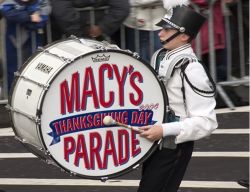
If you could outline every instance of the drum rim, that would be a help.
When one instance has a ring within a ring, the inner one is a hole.
[[[69,65],[78,60],[85,57],[93,54],[102,53],[112,52],[117,53],[121,53],[130,56],[139,61],[151,71],[154,75],[161,89],[164,105],[163,122],[166,117],[167,113],[166,114],[167,95],[165,87],[162,81],[157,78],[157,74],[153,67],[140,57],[135,57],[133,52],[128,51],[120,49],[105,49],[103,50],[94,50],[90,52],[80,55],[70,62],[66,64],[50,79],[48,83],[52,84],[53,82],[60,73],[60,71],[64,70]],[[97,180],[103,180],[105,177],[105,180],[115,178],[123,175],[135,169],[148,159],[151,155],[159,146],[161,140],[153,142],[154,143],[142,158],[137,161],[125,169],[115,173],[105,175],[97,176],[84,175],[79,173],[74,173],[66,167],[62,166],[50,153],[48,158],[50,158],[55,164],[57,166],[61,168],[66,172],[82,178]],[[40,95],[41,99],[37,106],[37,117],[41,119],[42,109],[43,103],[48,90],[46,90]],[[37,51],[22,65],[18,71],[22,72],[27,65],[39,54],[43,51]],[[49,151],[42,136],[41,124],[37,124],[37,132],[39,132],[41,140],[41,144],[43,145],[45,151]],[[15,78],[12,84],[9,99],[9,104],[11,105],[13,91],[16,84],[19,78],[20,77],[15,77]],[[48,48],[58,43],[69,40],[73,40],[76,38],[68,38],[66,39],[60,40],[46,46],[44,48]],[[33,151],[29,145],[24,144],[30,151],[39,157],[43,159],[38,153]],[[10,117],[13,130],[16,135],[16,131],[13,122]],[[9,112],[10,116],[11,117],[11,112]]]

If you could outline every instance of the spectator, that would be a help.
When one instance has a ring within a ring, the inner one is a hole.
[[[52,29],[53,33],[58,35],[54,35],[54,39],[60,38],[60,35],[64,34],[67,36],[74,35],[78,37],[88,37],[100,39],[103,39],[104,36],[110,36],[116,32],[119,28],[122,23],[129,13],[129,5],[128,0],[92,0],[87,1],[79,0],[74,0],[70,1],[66,0],[52,0],[52,17],[55,22],[55,24],[59,26],[59,31],[56,29]],[[108,12],[105,12],[105,10],[99,10],[95,11],[95,18],[96,24],[90,23],[90,13],[87,11],[80,11],[75,8],[93,7],[96,8],[102,6],[108,6]]]
[[[216,76],[218,81],[223,81],[227,79],[227,67],[225,41],[225,31],[223,14],[221,5],[222,1],[220,0],[216,0],[213,6],[213,13],[214,37],[214,45],[216,60]],[[209,39],[209,29],[208,22],[207,20],[201,29],[201,33],[202,59],[205,64],[209,67],[209,44],[210,40]],[[205,0],[192,0],[193,3],[197,4],[200,8],[201,12],[207,12],[209,7],[209,1]]]
[[[35,33],[36,39],[36,47],[42,45],[42,37],[43,29],[48,19],[48,15],[50,12],[50,6],[48,0],[5,0],[0,6],[1,12],[6,21],[6,29],[5,40],[6,48],[5,46],[6,54],[7,67],[8,77],[8,88],[9,90],[13,79],[14,73],[17,70],[18,64],[17,48],[21,47],[23,61],[32,54],[31,37],[32,33]],[[20,38],[22,42],[18,41],[18,35]]]
[[[162,45],[161,44],[158,35],[160,29],[159,27],[154,25],[154,23],[158,22],[162,17],[162,15],[164,15],[166,11],[163,7],[162,2],[162,0],[130,0],[131,8],[129,17],[128,17],[124,23],[126,32],[126,48],[132,51],[137,51],[135,47],[135,41],[136,43],[135,36],[135,30],[138,30],[139,34],[139,54],[145,61],[149,62],[152,54],[150,54],[151,52],[150,47],[152,47],[150,44],[150,32],[153,32],[154,43],[152,51],[154,52],[159,49],[160,49]]]
[[[226,6],[229,10],[230,14],[230,29],[232,41],[232,47],[239,47],[239,40],[238,19],[238,13],[237,6],[239,6],[239,2],[241,1],[242,7],[242,17],[243,21],[242,22],[244,41],[244,50],[246,67],[249,67],[249,0],[224,0]],[[242,75],[240,71],[239,62],[240,55],[239,54],[239,50],[235,50],[237,51],[232,51],[232,75],[238,77]],[[249,75],[248,70],[246,70],[247,74],[243,74],[245,75]]]

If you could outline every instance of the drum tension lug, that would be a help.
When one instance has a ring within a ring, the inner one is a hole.
[[[140,165],[141,164],[138,164],[134,166],[133,169],[137,169]]]
[[[49,151],[47,149],[45,152],[45,155],[50,156],[51,155]]]
[[[61,170],[61,172],[65,173],[66,172],[63,168],[59,169]]]
[[[38,46],[37,50],[42,52],[46,49],[44,47],[40,46]]]
[[[45,162],[49,165],[54,165],[54,162],[52,160],[48,159],[46,159]]]
[[[139,54],[135,52],[133,53],[133,57],[134,57],[138,59],[140,58]]]
[[[167,81],[167,79],[166,78],[162,76],[158,76],[158,79],[163,82],[164,85]]]
[[[106,177],[102,177],[101,180],[101,182],[105,182],[110,178]]]
[[[70,37],[71,39],[79,41],[81,44],[81,41],[78,37],[74,35],[70,35],[69,39]]]
[[[42,110],[38,109],[36,113],[36,115],[40,117],[42,114]]]
[[[14,76],[17,77],[19,77],[21,75],[19,71],[15,71],[17,72],[14,72]]]
[[[12,107],[8,104],[5,106],[6,110],[11,111]]]
[[[41,123],[41,119],[37,117],[36,117],[33,119],[36,124],[40,125]]]
[[[26,140],[21,138],[17,136],[13,137],[18,141],[22,143],[26,143]]]
[[[76,173],[71,171],[70,172],[70,176],[76,176]]]
[[[67,64],[69,64],[73,62],[75,60],[73,59],[72,59],[61,56],[60,59],[62,60]]]

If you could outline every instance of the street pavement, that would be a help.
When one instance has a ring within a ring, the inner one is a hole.
[[[249,106],[238,107],[234,110],[226,109],[217,109],[217,116],[219,124],[219,128],[208,138],[196,141],[194,152],[183,181],[181,185],[180,192],[247,192],[247,189],[237,184],[237,180],[241,178],[249,178]],[[141,167],[132,171],[127,174],[117,178],[103,182],[96,180],[90,180],[79,178],[75,176],[71,176],[55,166],[50,165],[42,161],[26,150],[22,144],[14,138],[14,134],[11,128],[9,117],[4,105],[0,105],[0,192],[73,192],[129,192],[135,192],[139,183],[140,177]]]

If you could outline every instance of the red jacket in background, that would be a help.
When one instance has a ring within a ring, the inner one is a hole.
[[[215,49],[224,49],[225,47],[225,34],[224,21],[221,4],[221,0],[219,0],[214,3],[213,10],[214,18],[213,16],[214,28],[214,45]],[[209,51],[209,43],[208,24],[208,20],[207,20],[202,27],[200,32],[201,32],[201,44],[202,49],[201,53],[203,54],[207,54]],[[201,10],[201,14],[202,13],[206,10],[206,13],[209,7],[208,6],[207,0],[191,0],[191,1],[199,6]],[[193,46],[194,48],[194,44],[193,42]]]

